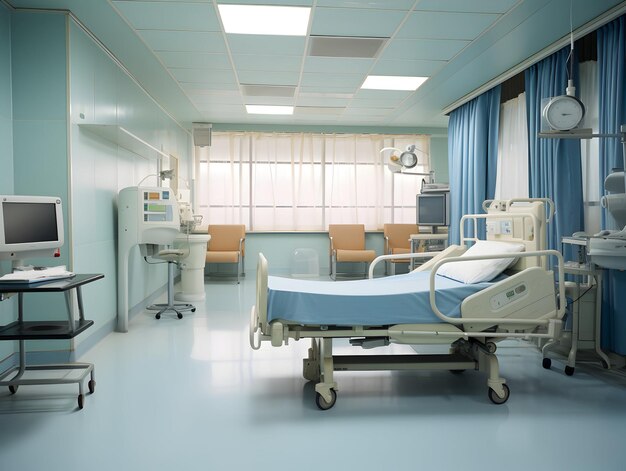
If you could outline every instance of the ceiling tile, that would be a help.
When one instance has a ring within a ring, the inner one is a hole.
[[[454,40],[438,40],[416,39],[414,40],[395,40],[382,52],[381,60],[436,60],[447,61],[451,59],[470,43],[470,41]]]
[[[365,78],[364,74],[336,74],[314,73],[304,73],[302,77],[301,86],[306,87],[322,87],[326,86],[328,88],[347,88],[353,90],[361,86]]]
[[[189,96],[192,101],[196,106],[200,106],[214,104],[243,105],[243,100],[241,96],[238,92],[234,93],[230,92],[214,92],[210,94],[189,94]]]
[[[158,31],[144,30],[139,32],[140,35],[153,50],[158,51],[206,52],[207,53],[225,53],[226,49],[222,34],[215,32],[193,32],[171,31]]]
[[[406,15],[405,11],[385,10],[376,10],[345,8],[323,8],[317,7],[315,11],[312,22],[311,31],[311,35],[332,36],[388,37],[392,36]]]
[[[290,106],[294,106],[294,98],[284,97],[262,97],[258,96],[256,97],[246,96],[243,100],[245,104],[254,105],[269,105]]]
[[[309,56],[305,59],[304,70],[305,73],[327,73],[331,74],[340,73],[349,73],[366,74],[371,68],[375,61],[372,59],[336,58],[326,57],[313,57]]]
[[[250,54],[275,55],[303,55],[306,41],[305,37],[281,36],[245,35],[235,34],[226,34],[227,41],[232,54]]]
[[[237,70],[263,70],[284,71],[299,72],[302,64],[302,56],[291,55],[269,55],[237,54],[233,54],[232,57]]]
[[[356,89],[355,87],[347,86],[340,86],[327,84],[317,85],[305,85],[307,86],[301,84],[300,89],[300,94],[306,94],[317,95],[322,94],[326,95],[330,94],[345,95],[353,95]]]
[[[296,102],[297,106],[311,106],[334,107],[346,107],[350,102],[350,98],[345,98],[341,99],[335,98],[326,98],[299,96]]]
[[[470,2],[467,0],[448,0],[444,1],[438,0],[422,0],[416,5],[416,10],[444,11],[463,12],[499,13],[504,13],[520,2],[517,0],[473,0]]]
[[[416,0],[318,0],[316,4],[319,7],[355,8],[379,9],[402,10],[408,11],[414,4]]]
[[[358,116],[367,119],[374,117],[383,117],[393,113],[395,109],[390,107],[384,108],[356,108],[351,106],[345,109],[344,116]]]
[[[214,113],[218,114],[236,114],[245,113],[245,108],[243,104],[239,105],[213,104],[199,105],[198,108],[201,111]]]
[[[299,72],[263,71],[251,71],[241,70],[237,72],[239,83],[246,84],[275,85],[298,85],[299,76]]]
[[[225,84],[236,84],[235,77],[232,70],[218,70],[196,69],[170,69],[170,73],[180,82],[191,83]]]
[[[479,36],[482,32],[492,25],[502,15],[481,13],[477,14],[463,13],[439,12],[418,11],[410,14],[409,17],[396,36],[397,39],[413,39],[417,38],[434,39],[449,39],[472,40]]]
[[[221,31],[220,25],[214,8],[211,3],[186,3],[180,2],[176,3],[121,1],[114,1],[113,3],[123,17],[136,29],[170,30],[185,31]]]
[[[205,68],[210,70],[223,69],[231,69],[232,67],[227,54],[209,53],[183,52],[160,51],[156,53],[167,68]]]
[[[238,91],[239,89],[238,84],[234,83],[222,84],[216,84],[193,82],[180,82],[179,84],[182,89],[189,92],[194,93],[212,93],[220,91]]]
[[[375,65],[370,72],[371,75],[389,75],[412,76],[425,76],[430,77],[447,64],[447,61],[421,60],[379,60]]]

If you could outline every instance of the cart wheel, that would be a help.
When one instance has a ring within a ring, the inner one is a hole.
[[[510,391],[509,387],[505,384],[503,384],[504,393],[505,393],[504,397],[502,398],[491,388],[489,388],[488,393],[489,399],[495,404],[504,404],[508,399],[510,395]]]
[[[336,391],[333,389],[330,390],[331,396],[331,400],[332,401],[328,402],[323,398],[321,394],[317,393],[316,394],[316,399],[315,399],[317,407],[321,410],[327,410],[333,407],[335,404],[337,397]]]
[[[157,320],[161,318],[160,312],[159,314],[158,312],[155,316],[155,320],[156,318]]]
[[[192,313],[196,311],[196,308],[192,308],[191,311]]]
[[[544,369],[550,369],[551,367],[551,359],[549,358],[543,358],[542,365]]]
[[[183,317],[183,315],[181,313],[177,313],[177,315],[178,319],[182,319]]]
[[[84,403],[84,398],[83,394],[79,394],[77,400],[78,398],[78,407],[79,409],[83,409]]]
[[[564,370],[566,375],[568,376],[572,376],[574,374],[575,368],[568,365],[566,365]]]
[[[93,394],[95,392],[96,382],[95,380],[90,380],[88,383],[88,387],[90,394]]]
[[[450,371],[450,373],[457,375],[464,373],[466,371],[463,369],[456,369],[452,370],[448,370]]]
[[[485,345],[488,353],[493,354],[496,352],[497,348],[496,344],[493,342],[487,342]]]
[[[11,394],[15,394],[17,391],[19,387],[18,385],[9,385],[9,387],[8,387]]]

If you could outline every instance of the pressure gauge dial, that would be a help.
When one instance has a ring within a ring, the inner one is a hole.
[[[585,112],[584,104],[574,96],[566,95],[562,95],[550,99],[543,109],[543,116],[551,129],[561,131],[567,131],[576,127],[581,121]]]
[[[399,160],[401,165],[406,168],[412,168],[416,166],[417,164],[417,157],[415,153],[406,151],[401,154]]]

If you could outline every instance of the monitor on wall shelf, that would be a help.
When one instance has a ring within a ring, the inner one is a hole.
[[[20,266],[24,259],[38,257],[51,257],[58,256],[58,251],[64,244],[63,216],[61,199],[57,197],[10,195],[2,195],[0,199],[0,260],[12,260],[14,268]]]
[[[449,222],[450,192],[430,192],[428,193],[418,194],[416,198],[416,217],[418,226],[431,226],[434,233],[438,227],[445,226],[449,226]]]

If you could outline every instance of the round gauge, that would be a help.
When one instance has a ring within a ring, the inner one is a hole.
[[[573,129],[580,123],[584,115],[585,111],[583,103],[574,96],[567,95],[563,95],[552,98],[545,106],[543,110],[543,116],[552,130],[567,131]]]
[[[417,164],[417,155],[412,152],[403,152],[400,156],[399,160],[401,165],[406,168],[412,168],[416,166]]]

